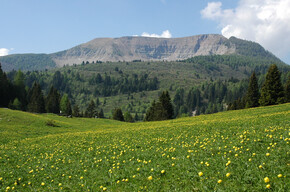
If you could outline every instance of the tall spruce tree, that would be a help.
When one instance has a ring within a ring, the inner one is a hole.
[[[95,102],[92,100],[91,99],[90,103],[87,108],[85,112],[85,116],[91,118],[96,116],[97,114]]]
[[[12,86],[7,77],[5,72],[2,71],[1,62],[0,65],[0,107],[7,107],[9,103],[9,101],[13,99],[14,98],[14,94],[11,88],[12,88]]]
[[[60,112],[60,95],[57,89],[55,89],[52,85],[50,89],[50,90],[46,99],[46,110],[48,113],[52,113],[59,114]]]
[[[130,123],[134,122],[134,119],[130,113],[131,112],[125,112],[124,117],[125,122],[132,122]]]
[[[256,72],[253,72],[250,78],[250,80],[246,96],[246,108],[258,107],[259,105],[259,99],[260,97],[258,84],[257,79],[255,73]]]
[[[170,97],[168,91],[164,91],[159,98],[159,101],[157,102],[153,101],[153,102],[150,108],[147,110],[145,118],[145,121],[154,121],[163,120],[172,119],[174,115],[174,112]]]
[[[279,71],[276,65],[275,66],[274,64],[270,66],[267,73],[265,82],[264,83],[261,90],[261,96],[259,102],[262,106],[273,105],[283,103],[285,98],[284,97],[284,91],[283,87],[281,83],[281,76]]]
[[[119,108],[118,108],[114,110],[113,117],[114,120],[123,121],[124,121],[124,117],[121,109]]]
[[[174,111],[173,106],[171,102],[171,99],[169,95],[168,91],[164,91],[160,97],[159,100],[160,104],[161,102],[162,107],[164,110],[163,109],[164,114],[162,116],[166,119],[172,119],[174,116]]]
[[[18,99],[20,103],[20,109],[25,110],[25,109],[27,105],[26,95],[27,95],[25,87],[25,77],[23,73],[19,70],[16,74],[14,78],[14,85],[15,95]]]
[[[35,82],[31,90],[29,96],[30,94],[30,101],[28,105],[28,110],[29,112],[40,113],[45,113],[45,103],[43,94],[41,88],[39,84]]]
[[[105,118],[104,113],[102,108],[101,108],[99,113],[98,114],[98,118]]]
[[[285,102],[290,102],[290,76],[288,76],[288,79],[285,86]]]
[[[63,113],[61,114],[68,115],[72,115],[72,111],[70,102],[67,94],[64,94],[61,99],[60,104],[60,111]]]
[[[75,117],[80,117],[81,115],[80,110],[78,105],[74,105],[73,110],[72,116],[73,115]]]

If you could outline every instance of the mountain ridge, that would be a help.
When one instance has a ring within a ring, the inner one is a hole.
[[[49,54],[19,54],[0,57],[0,61],[4,70],[8,71],[14,69],[39,70],[48,69],[56,67],[61,67],[65,65],[81,64],[84,61],[92,62],[99,61],[105,62],[110,61],[114,62],[119,61],[131,61],[135,60],[150,61],[160,61],[164,60],[171,61],[183,60],[197,56],[220,55],[239,55],[258,58],[267,58],[276,63],[283,63],[281,60],[257,43],[240,39],[233,37],[227,38],[218,34],[205,34],[199,35],[185,37],[171,38],[160,38],[136,36],[128,36],[117,38],[97,38],[69,49]]]

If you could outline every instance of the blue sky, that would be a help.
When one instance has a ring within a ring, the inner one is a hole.
[[[273,18],[269,13],[273,15],[279,8],[290,6],[289,0],[222,0],[218,1],[196,0],[86,0],[0,0],[0,16],[1,20],[0,35],[0,55],[19,53],[51,53],[64,50],[99,37],[116,37],[138,35],[146,34],[149,35],[155,34],[160,36],[165,30],[168,37],[180,37],[211,33],[222,34],[226,36],[234,35],[241,38],[259,42],[259,43],[288,63],[290,63],[290,53],[288,44],[282,45],[284,49],[277,50],[278,42],[266,40],[270,38],[262,38],[265,34],[256,34],[256,27],[258,21],[263,28],[258,28],[263,30],[276,26],[267,20],[282,18],[281,22],[285,20],[285,25],[275,33],[271,32],[269,36],[274,35],[281,38],[281,33],[285,34],[286,42],[290,32],[290,28],[288,24],[290,16],[288,12],[281,16]],[[249,15],[253,15],[256,19],[241,17],[242,13],[250,9]],[[266,7],[273,7],[273,1],[280,2],[275,9],[270,10]],[[257,7],[255,8],[247,7],[246,3]],[[255,28],[251,30],[247,29],[249,26]],[[256,35],[251,35],[254,30]],[[254,24],[252,20],[256,21]],[[268,47],[275,47],[272,49]]]

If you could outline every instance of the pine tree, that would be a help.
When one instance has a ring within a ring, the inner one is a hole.
[[[80,110],[78,105],[74,105],[73,110],[72,116],[73,115],[75,117],[80,117],[81,115]]]
[[[72,115],[72,111],[70,102],[67,94],[64,94],[61,99],[60,104],[60,109],[61,113],[68,116],[68,115]]]
[[[118,108],[114,110],[113,117],[114,120],[123,121],[124,121],[124,117],[121,109],[119,108]]]
[[[98,112],[98,117],[101,118],[105,118],[104,113],[102,108],[101,107],[99,114]]]
[[[27,104],[26,95],[27,95],[25,87],[25,77],[23,73],[19,70],[16,74],[14,78],[14,84],[15,96],[20,100],[18,101],[22,104],[21,105],[19,110],[25,110]]]
[[[290,76],[288,76],[288,79],[285,86],[285,102],[290,102]]]
[[[11,109],[20,110],[22,109],[22,105],[20,101],[19,102],[18,98],[15,98],[13,102],[14,103],[10,102],[8,107]]]
[[[164,91],[161,96],[160,95],[159,102],[161,103],[163,110],[164,108],[163,113],[164,111],[163,117],[166,119],[172,119],[174,117],[174,113],[173,106],[171,102],[171,99],[169,95],[168,91]]]
[[[131,112],[127,112],[124,114],[124,118],[125,122],[134,122],[134,120],[131,114],[129,113]]]
[[[46,109],[47,113],[52,113],[59,114],[60,112],[60,95],[57,89],[56,89],[52,86],[50,89],[50,90],[46,99]]]
[[[259,106],[259,100],[260,96],[259,91],[257,79],[255,73],[256,72],[253,72],[250,78],[249,86],[247,91],[246,100],[246,108],[257,107]]]
[[[153,101],[153,102],[150,108],[147,110],[145,118],[146,121],[152,121],[163,120],[172,119],[174,115],[174,112],[170,97],[168,91],[164,91],[159,98],[159,101],[157,102]]]
[[[259,102],[262,106],[273,105],[281,103],[285,102],[284,101],[284,91],[281,81],[280,73],[276,65],[271,65],[267,72],[266,79],[262,87],[261,92],[261,96]]]
[[[91,118],[96,116],[97,114],[95,102],[92,100],[91,99],[90,103],[87,108],[85,112],[85,116]]]
[[[139,121],[139,117],[137,112],[136,112],[134,117],[134,121]]]
[[[28,105],[28,110],[29,112],[40,113],[45,113],[45,103],[42,91],[40,85],[38,83],[34,83],[34,84],[31,90],[30,97],[30,101]]]
[[[14,98],[13,89],[11,89],[12,87],[7,77],[5,72],[3,72],[1,66],[1,62],[0,64],[0,107],[7,107],[9,103],[10,100]]]

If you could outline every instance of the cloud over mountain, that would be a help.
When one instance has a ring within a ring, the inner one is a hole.
[[[201,12],[202,17],[208,19],[217,21],[220,27],[222,28],[221,32],[225,37],[235,36],[244,39],[255,41],[261,44],[267,49],[281,57],[283,57],[290,54],[290,46],[289,48],[290,40],[290,0],[240,0],[236,8],[232,9],[222,9],[222,2],[210,2]]]
[[[143,32],[141,36],[145,37],[149,37],[162,38],[171,38],[172,36],[172,35],[169,30],[164,30],[166,31],[163,31],[161,35],[155,34],[154,33],[152,34],[146,33],[148,32]]]
[[[8,55],[10,50],[5,48],[0,48],[0,56],[4,56]]]

